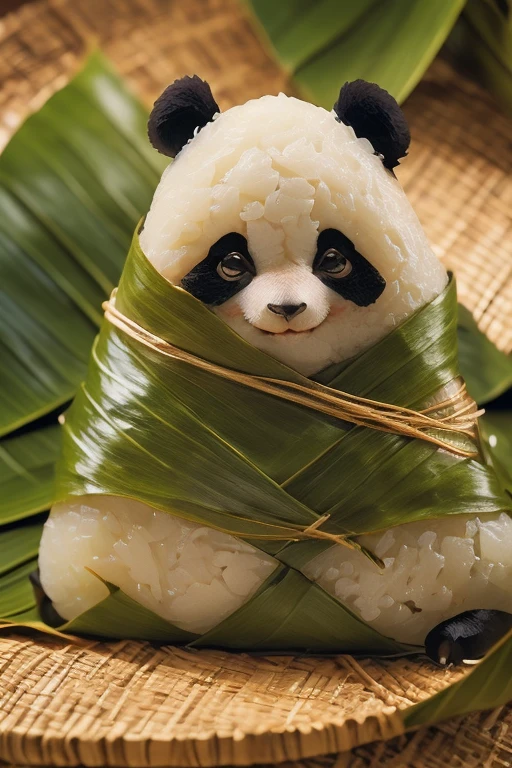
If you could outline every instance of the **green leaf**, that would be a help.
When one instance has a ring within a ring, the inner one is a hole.
[[[512,497],[512,411],[496,411],[488,411],[480,421],[481,430],[485,443],[488,462],[493,466],[504,487]]]
[[[461,371],[465,379],[470,395],[481,405],[493,400],[512,386],[512,357],[499,350],[478,327],[470,311],[462,305],[458,307],[458,337],[459,359]]]
[[[31,560],[37,558],[39,546],[43,525],[43,520],[20,526],[0,529],[0,576]],[[0,590],[4,587],[3,579],[0,583]]]
[[[468,72],[484,86],[486,90],[494,95],[508,115],[512,115],[512,9],[508,2],[508,14],[501,5],[493,0],[468,0],[465,8],[447,41],[448,48],[456,58],[458,65],[463,65]]]
[[[3,575],[0,581],[0,618],[7,619],[12,616],[31,609],[35,606],[35,597],[28,577],[37,567],[37,560],[33,559],[14,569]]]
[[[239,650],[291,650],[290,638],[295,638],[298,648],[316,652],[337,652],[346,642],[349,635],[352,639],[346,650],[390,655],[417,650],[412,646],[407,646],[385,638],[353,615],[339,603],[302,575],[286,568],[281,568],[267,580],[251,599],[216,627],[201,637],[178,628],[137,603],[112,584],[104,582],[111,593],[103,601],[72,621],[58,627],[59,632],[100,637],[146,639],[156,642],[186,643],[194,647],[221,647]]]
[[[151,640],[155,642],[182,643],[194,640],[196,636],[176,627],[129,597],[114,585],[104,581],[110,593],[107,597],[80,616],[66,623],[58,628],[59,632],[106,638],[116,638],[146,640]]]
[[[1,436],[71,400],[86,370],[90,348],[101,317],[101,304],[118,280],[135,223],[148,208],[163,165],[162,158],[150,148],[145,133],[146,111],[128,92],[98,52],[89,58],[83,70],[22,125],[0,157],[0,204],[3,214],[0,224],[0,422]]]
[[[55,463],[60,452],[60,429],[56,426],[50,426],[0,441],[0,525],[14,522],[48,509],[53,501]]]
[[[286,568],[281,568],[273,574],[253,597],[234,613],[193,643],[192,647],[221,647],[236,650],[272,650],[291,651],[294,647],[302,651],[338,653],[341,647],[345,652],[390,655],[418,650],[411,646],[405,645],[384,637],[355,616],[318,586],[310,582],[301,574]]]
[[[327,109],[331,109],[344,82],[360,78],[376,82],[395,96],[399,101],[403,101],[419,81],[448,35],[464,5],[464,0],[431,0],[427,3],[422,0],[362,0],[356,3],[339,2],[339,0],[283,0],[278,4],[269,0],[249,0],[248,4],[254,13],[263,36],[269,41],[282,67],[293,76],[295,82],[304,95]]]

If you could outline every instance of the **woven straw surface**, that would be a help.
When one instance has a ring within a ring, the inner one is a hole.
[[[19,765],[170,766],[273,764],[288,760],[287,768],[481,767],[496,768],[512,763],[512,710],[467,718],[393,739],[401,730],[395,708],[404,707],[445,686],[455,675],[414,660],[380,662],[343,657],[317,660],[282,657],[254,657],[213,652],[194,652],[130,642],[73,646],[56,639],[1,635],[0,640],[0,760]],[[162,0],[37,0],[0,19],[0,147],[4,145],[21,120],[66,82],[92,41],[97,40],[144,100],[150,103],[173,78],[195,71],[209,80],[221,107],[292,87],[257,39],[237,0],[189,0],[185,3]],[[406,105],[413,136],[411,155],[398,172],[439,256],[456,270],[461,298],[474,312],[481,326],[502,349],[512,349],[511,127],[485,95],[468,81],[460,80],[446,62],[438,59]],[[348,749],[377,739],[392,739],[379,743]]]
[[[421,700],[464,674],[435,668],[429,663],[411,659],[379,661],[341,656],[334,658],[265,657],[210,651],[198,652],[126,641],[106,644],[96,643],[86,648],[47,638],[11,637],[0,637],[0,758],[8,762],[33,765],[141,766],[205,766],[274,763],[347,750],[360,743],[393,737],[402,731],[397,711]]]

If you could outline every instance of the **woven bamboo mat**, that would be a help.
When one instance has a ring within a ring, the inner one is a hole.
[[[481,328],[499,347],[508,352],[512,350],[512,121],[501,114],[487,95],[473,83],[457,76],[453,69],[442,59],[437,59],[418,88],[412,94],[405,106],[413,138],[410,154],[398,172],[399,177],[424,226],[435,251],[456,273],[459,297],[473,312]]]
[[[0,635],[0,760],[21,765],[85,766],[201,766],[267,764],[341,752],[365,742],[392,738],[403,731],[397,710],[415,704],[466,673],[450,672],[418,659],[372,660],[342,656],[331,658],[253,656],[212,651],[193,651],[165,646],[160,648],[132,641],[97,643],[82,647],[42,636],[34,638]]]
[[[442,766],[495,768],[512,764],[512,710],[471,717],[400,737],[396,710],[446,685],[451,674],[411,660],[388,662],[257,657],[153,647],[132,642],[99,644],[84,648],[49,639],[1,636],[0,641],[0,759],[16,765],[167,766],[270,764],[287,761],[285,768],[438,768]],[[0,19],[0,149],[22,120],[68,80],[92,40],[98,42],[148,105],[174,77],[195,72],[208,79],[222,108],[265,93],[292,92],[291,86],[259,42],[236,0],[37,0]],[[412,153],[398,173],[439,256],[456,270],[461,298],[474,312],[481,326],[502,349],[512,350],[511,126],[488,97],[470,82],[460,79],[445,61],[437,60],[405,106],[413,134]],[[346,750],[377,739],[392,739],[387,741]]]

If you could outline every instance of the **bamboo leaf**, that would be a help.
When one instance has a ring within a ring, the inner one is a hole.
[[[0,581],[0,618],[7,619],[11,616],[30,610],[35,607],[35,600],[33,591],[29,579],[29,575],[37,568],[37,560],[33,559],[14,569],[3,575]]]
[[[355,616],[316,585],[311,583],[301,573],[282,567],[267,580],[253,597],[216,627],[201,637],[182,630],[136,602],[111,583],[102,580],[109,593],[103,600],[73,620],[56,627],[50,627],[42,622],[38,611],[23,592],[23,609],[13,611],[21,583],[16,577],[14,587],[4,579],[0,584],[7,586],[8,594],[6,605],[11,608],[7,624],[26,625],[66,637],[84,636],[89,637],[134,639],[158,642],[185,644],[197,648],[218,646],[235,650],[253,650],[292,651],[294,647],[316,653],[338,653],[340,649],[355,653],[371,653],[385,656],[417,652],[419,648],[399,643],[384,637]]]
[[[338,653],[342,648],[344,652],[369,654],[390,655],[418,650],[411,646],[405,646],[381,635],[355,616],[315,584],[311,583],[301,574],[286,568],[281,568],[271,576],[255,595],[233,614],[203,636],[192,643],[192,647],[207,647],[218,646],[235,650],[292,650],[297,647],[300,651]]]
[[[20,526],[4,528],[0,530],[0,576],[14,569],[30,560],[32,561],[37,557],[44,519],[39,519],[38,521]],[[3,589],[4,581],[0,580],[0,589]]]
[[[424,442],[336,423],[292,403],[285,408],[278,398],[258,393],[150,350],[106,323],[96,344],[88,376],[66,419],[63,460],[60,466],[59,498],[86,493],[106,493],[137,498],[159,509],[248,538],[292,538],[326,512],[331,515],[323,530],[350,536],[411,521],[450,514],[502,511],[509,504],[493,471],[478,461],[458,457]],[[458,375],[456,347],[456,293],[453,279],[443,293],[380,342],[339,371],[330,386],[384,401],[416,406]],[[116,299],[119,308],[144,327],[180,347],[232,368],[300,381],[301,377],[242,340],[191,295],[170,285],[154,269],[141,252],[135,236]],[[194,456],[194,478],[189,474],[189,457]],[[279,453],[267,450],[270,442],[280,448]],[[293,546],[308,551],[310,541]],[[204,398],[204,391],[214,392],[216,399]],[[292,474],[283,479],[283,467]]]
[[[494,469],[501,481],[503,486],[512,498],[512,411],[503,411],[497,410],[488,412],[481,420],[481,430],[485,443],[487,460]]]
[[[99,53],[95,53],[74,80],[52,98],[20,128],[0,157],[0,205],[4,213],[0,226],[0,353],[2,360],[0,375],[0,436],[69,401],[85,373],[89,352],[101,315],[101,303],[118,280],[135,222],[147,210],[162,167],[162,159],[150,148],[145,135],[146,110],[127,91]]]
[[[418,82],[445,40],[464,6],[464,0],[432,0],[427,4],[421,0],[363,0],[357,3],[342,3],[335,0],[323,0],[313,3],[306,0],[284,0],[278,6],[268,0],[250,0],[248,4],[255,16],[264,38],[269,41],[278,60],[286,71],[290,73],[305,97],[330,110],[335,102],[341,85],[348,80],[362,78],[379,84],[402,102]]]
[[[447,41],[448,48],[455,56],[459,65],[463,65],[485,88],[497,98],[501,106],[508,114],[512,114],[512,8],[508,2],[501,3],[483,0],[468,0],[465,8]]]
[[[56,426],[50,426],[0,441],[0,525],[11,523],[41,512],[49,508],[53,499],[53,484],[55,463],[60,452],[60,429]]]
[[[196,636],[177,627],[168,622],[130,598],[114,585],[104,582],[109,590],[109,594],[106,598],[83,614],[59,627],[58,631],[65,634],[74,634],[107,638],[116,638],[146,640],[157,642],[182,643],[194,640]]]
[[[478,327],[472,315],[467,308],[459,304],[458,315],[458,342],[460,367],[471,395],[480,404],[484,404],[494,399],[512,386],[512,356],[500,351]]]

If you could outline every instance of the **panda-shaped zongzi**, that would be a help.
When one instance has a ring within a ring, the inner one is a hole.
[[[308,377],[368,349],[419,308],[434,299],[447,285],[447,273],[432,251],[419,222],[392,171],[409,146],[409,132],[403,114],[393,98],[377,86],[360,80],[344,85],[332,112],[284,95],[262,97],[220,114],[207,83],[188,76],[168,87],[156,103],[149,122],[149,137],[156,149],[176,159],[165,169],[140,235],[141,246],[148,259],[167,280],[186,289],[251,344]],[[87,568],[181,628],[202,634],[246,602],[277,565],[273,557],[234,537],[155,510],[139,502],[113,497],[88,496],[55,505],[45,528],[40,553],[41,584],[60,615],[69,620],[103,598],[107,589]],[[512,522],[507,514],[481,518],[476,514],[407,524],[360,539],[385,562],[381,571],[360,552],[333,545],[306,566],[303,572],[383,634],[410,643],[422,643],[430,630],[444,620],[471,609],[512,609]]]

